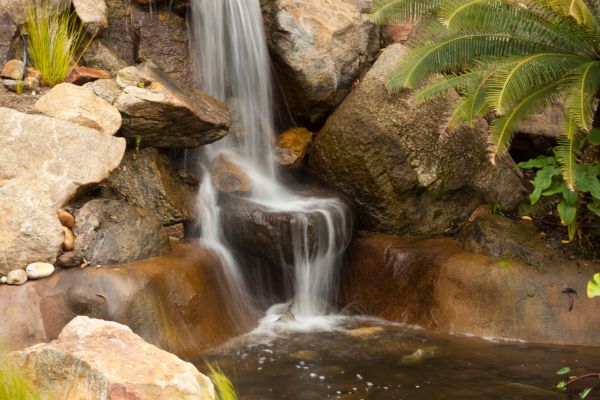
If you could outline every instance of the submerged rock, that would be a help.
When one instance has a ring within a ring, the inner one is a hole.
[[[56,340],[48,344],[40,344],[9,355],[9,362],[14,363],[19,369],[41,393],[44,398],[99,398],[149,400],[163,399],[178,400],[215,400],[214,389],[209,378],[203,375],[191,364],[146,342],[127,327],[118,323],[78,316],[66,325]]]
[[[391,95],[387,89],[388,78],[407,50],[403,45],[395,44],[386,49],[358,86],[328,120],[312,145],[309,160],[311,169],[330,185],[353,198],[358,205],[359,223],[363,228],[380,231],[426,235],[443,233],[465,221],[474,209],[484,202],[497,203],[507,210],[514,209],[527,195],[521,182],[518,170],[512,161],[503,161],[494,166],[489,162],[485,141],[485,132],[480,129],[461,129],[451,133],[445,138],[441,137],[441,127],[456,98],[452,96],[419,105],[414,104],[409,91]]]
[[[144,209],[132,206],[122,201],[97,199],[88,202],[78,211],[74,231],[76,235],[75,250],[81,252],[87,261],[94,265],[125,263],[148,258],[164,254],[170,250],[169,239],[159,220]]]
[[[192,148],[219,140],[227,134],[230,124],[230,116],[224,103],[197,89],[182,89],[173,82],[152,63],[144,63],[137,66],[128,67],[119,71],[117,82],[124,88],[115,104],[123,116],[123,123],[120,133],[134,144],[138,136],[141,140],[141,147]]]

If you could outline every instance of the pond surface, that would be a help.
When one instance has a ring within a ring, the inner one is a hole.
[[[207,372],[206,361],[219,366],[231,377],[242,400],[275,399],[314,400],[319,399],[435,400],[440,399],[528,399],[577,399],[577,393],[584,387],[592,385],[596,380],[578,387],[571,394],[559,392],[554,388],[559,379],[555,371],[564,366],[570,366],[575,374],[600,370],[600,348],[543,346],[514,342],[501,342],[458,336],[433,336],[420,330],[368,319],[347,319],[331,331],[281,331],[276,335],[271,331],[264,330],[238,338],[198,359],[195,363],[202,372]],[[598,386],[586,399],[600,399],[600,390]]]

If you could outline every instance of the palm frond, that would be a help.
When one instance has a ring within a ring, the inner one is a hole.
[[[409,21],[416,21],[435,13],[439,5],[440,0],[375,0],[373,4],[371,17],[374,22],[378,24],[391,24]]]
[[[570,91],[571,95],[567,102],[567,109],[569,118],[573,119],[577,127],[587,133],[592,127],[594,112],[594,102],[600,89],[600,61],[589,61],[575,70],[569,78],[572,82],[572,86]]]

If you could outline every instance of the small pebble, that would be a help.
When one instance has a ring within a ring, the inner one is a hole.
[[[7,276],[7,280],[6,283],[10,285],[23,285],[26,281],[27,283],[27,274],[24,270],[18,269],[19,270],[14,270],[9,272]]]
[[[0,283],[5,284],[7,282],[7,278],[6,276],[2,276],[1,278],[0,276]]]
[[[55,268],[52,264],[40,262],[30,263],[26,268],[26,276],[30,279],[39,279],[44,278],[49,276],[53,273]]]

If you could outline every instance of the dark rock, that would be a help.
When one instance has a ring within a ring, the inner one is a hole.
[[[17,33],[17,25],[13,22],[11,17],[9,13],[4,10],[0,10],[0,65],[3,65],[9,58],[11,54],[11,42],[15,37]]]
[[[444,238],[424,239],[365,233],[351,246],[344,288],[344,304],[351,304],[365,314],[377,316],[388,320],[415,325],[437,332],[470,334],[486,337],[521,339],[529,342],[540,343],[597,346],[600,342],[600,316],[597,312],[597,302],[585,296],[587,282],[600,268],[599,263],[558,259],[549,263],[542,269],[516,261],[501,263],[496,259],[463,252],[455,239]],[[569,299],[562,292],[565,287],[573,288],[580,294],[574,298],[573,310],[569,312]]]
[[[84,260],[83,256],[80,251],[70,251],[64,253],[60,256],[57,259],[56,265],[62,268],[70,268],[79,267],[84,264]]]
[[[88,261],[94,265],[125,263],[148,258],[164,254],[168,252],[170,248],[169,239],[160,222],[157,218],[141,208],[134,207],[122,201],[110,200],[92,200],[87,203],[77,212],[74,233],[76,234],[75,251],[80,251]]]
[[[424,235],[444,233],[463,223],[477,206],[483,203],[498,203],[506,210],[514,209],[527,195],[521,182],[519,172],[512,160],[499,162],[494,166],[489,162],[483,129],[461,129],[441,138],[441,127],[456,98],[452,96],[420,105],[413,104],[410,91],[390,95],[387,86],[389,76],[407,50],[398,43],[387,48],[361,82],[329,119],[313,143],[309,156],[309,167],[327,183],[351,197],[357,204],[360,224],[363,228],[378,231]]]
[[[553,251],[543,241],[531,221],[523,220],[515,221],[499,215],[490,214],[477,217],[474,221],[467,224],[461,231],[458,236],[461,246],[467,251],[504,259],[516,259],[532,265],[542,265],[553,257]]]

